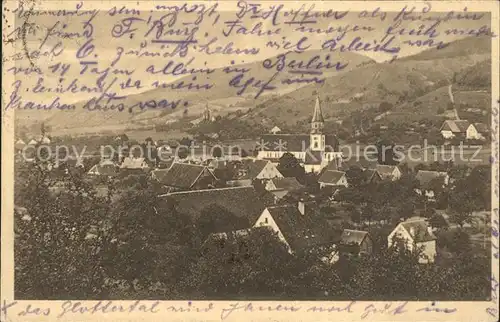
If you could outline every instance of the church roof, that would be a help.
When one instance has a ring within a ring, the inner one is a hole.
[[[255,150],[268,151],[288,151],[305,152],[309,149],[310,145],[310,135],[294,134],[266,134],[261,136],[257,146]],[[334,135],[325,135],[325,151],[331,152],[338,151],[338,145],[339,145],[337,137]]]
[[[313,115],[312,122],[324,122],[324,119],[322,113],[321,106],[319,98],[319,94],[316,98],[316,100]]]

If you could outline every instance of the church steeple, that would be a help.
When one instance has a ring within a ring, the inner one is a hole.
[[[203,115],[203,120],[207,122],[210,122],[211,120],[211,115],[210,110],[208,106],[208,104],[207,102]]]
[[[322,133],[323,128],[324,124],[324,119],[322,113],[320,101],[319,97],[319,93],[316,98],[313,115],[311,123],[311,133]]]

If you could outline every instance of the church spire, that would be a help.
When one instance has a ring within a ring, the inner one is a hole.
[[[203,113],[203,117],[204,121],[208,121],[207,122],[211,121],[211,115],[210,110],[207,102],[205,108],[205,109]]]
[[[311,132],[314,133],[319,133],[323,130],[324,120],[322,112],[321,107],[319,96],[317,93],[316,100],[313,115],[311,123]]]

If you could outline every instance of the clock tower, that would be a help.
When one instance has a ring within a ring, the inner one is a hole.
[[[320,101],[318,93],[316,100],[313,115],[311,123],[310,142],[310,151],[325,151],[325,136],[323,132],[324,124],[324,119],[322,113]]]

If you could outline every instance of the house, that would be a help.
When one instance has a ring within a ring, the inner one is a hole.
[[[283,177],[281,178],[274,178],[266,182],[265,189],[270,192],[274,195],[276,200],[280,200],[291,192],[299,191],[305,187],[298,182],[296,178],[292,177]]]
[[[431,171],[423,170],[419,170],[416,175],[416,179],[419,183],[419,188],[414,190],[420,195],[424,195],[430,200],[435,200],[435,190],[439,187],[445,187],[449,182],[449,175],[445,172]]]
[[[294,253],[306,251],[313,247],[320,246],[331,245],[332,243],[327,233],[321,229],[312,216],[307,215],[300,212],[298,207],[291,205],[282,205],[280,206],[266,207],[256,221],[253,227],[268,227],[277,234],[278,238],[286,245],[290,253]]]
[[[324,126],[324,119],[322,113],[319,97],[317,97],[313,112],[310,133],[302,135],[288,134],[269,134],[261,136],[257,148],[257,158],[260,159],[270,160],[276,162],[286,153],[290,153],[301,162],[306,172],[314,172],[318,173],[330,162],[334,160],[340,164],[342,160],[342,152],[339,151],[339,143],[335,135],[326,135],[323,130]]]
[[[160,207],[173,210],[179,215],[188,216],[192,222],[196,222],[207,207],[217,206],[239,218],[234,229],[236,230],[251,228],[262,213],[266,206],[253,187],[231,187],[229,188],[224,188],[175,192],[162,195],[158,197],[160,201]],[[213,232],[221,232],[216,227]]]
[[[382,181],[382,178],[377,170],[371,169],[367,169],[363,171],[363,180],[365,184],[376,183]]]
[[[383,180],[389,180],[393,181],[401,179],[402,173],[398,166],[392,165],[385,165],[377,164],[375,168],[377,172]]]
[[[354,254],[358,254],[362,255],[371,254],[373,250],[373,241],[370,235],[367,231],[363,231],[347,229],[344,229],[341,236],[340,243],[340,248],[350,253]]]
[[[347,159],[347,158],[343,159],[341,166],[338,170],[346,171],[350,169],[351,167],[355,167],[359,168],[363,170],[370,169],[375,169],[378,163],[378,155],[376,154],[368,154],[364,155],[358,155]]]
[[[411,251],[415,250],[414,246],[418,249],[422,249],[422,254],[419,260],[420,263],[430,263],[434,262],[436,254],[436,237],[433,233],[431,228],[425,220],[426,219],[417,218],[419,219],[410,219],[397,225],[393,231],[388,236],[388,247],[392,246],[396,237],[405,242],[405,247]]]
[[[26,143],[21,139],[19,139],[15,142],[14,147],[16,151],[18,151],[22,150],[26,145]]]
[[[193,190],[206,189],[215,186],[216,179],[212,172],[207,167],[199,165],[184,163],[173,163],[169,169],[157,169],[152,172],[152,177],[164,186],[176,191]]]
[[[443,124],[440,129],[441,135],[442,133],[443,138],[448,139],[450,139],[456,137],[465,137],[466,135],[467,129],[470,125],[469,121],[465,120],[446,120]]]
[[[466,139],[471,140],[485,140],[489,135],[489,129],[487,125],[483,123],[474,123],[469,125],[466,131]]]
[[[125,157],[122,162],[120,166],[120,169],[128,169],[141,170],[148,169],[149,167],[145,159],[146,158],[138,157],[139,158],[131,157]]]
[[[267,180],[275,178],[283,178],[283,175],[279,171],[274,163],[270,162],[269,160],[251,159],[242,159],[238,164],[236,172],[232,180],[228,180],[227,183],[230,186],[251,186],[253,181],[257,179],[262,180]]]
[[[113,161],[109,160],[104,160],[98,164],[94,165],[87,173],[92,176],[97,176],[112,177],[117,176],[119,172],[119,168]]]
[[[318,180],[318,182],[320,186],[320,188],[323,188],[328,186],[333,187],[347,187],[347,180],[346,173],[342,171],[332,170],[328,170],[324,172],[323,173]]]
[[[279,127],[275,126],[269,131],[273,134],[277,134],[282,131],[281,130]]]

